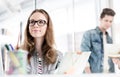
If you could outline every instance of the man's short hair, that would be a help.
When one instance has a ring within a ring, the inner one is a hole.
[[[114,16],[115,15],[115,11],[110,8],[104,8],[100,16],[100,18],[104,18],[106,16],[104,15]]]

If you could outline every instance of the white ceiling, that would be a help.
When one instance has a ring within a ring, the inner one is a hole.
[[[0,21],[2,21],[6,19],[6,17],[8,17],[14,13],[18,12],[23,11],[26,9],[31,9],[31,10],[35,9],[35,0],[0,0]],[[37,5],[36,6],[36,7],[49,9],[50,11],[50,9],[54,9],[61,6],[69,4],[73,0],[36,0]]]
[[[33,4],[35,3],[34,0],[0,0],[0,21],[4,21],[3,20],[7,18],[5,17],[8,17],[14,13],[19,12],[25,9],[30,8],[35,5]],[[37,0],[40,1],[42,0]]]
[[[82,3],[87,1],[91,1],[89,0],[0,0],[0,22],[4,21],[5,20],[11,16],[13,16],[17,13],[21,11],[23,12],[23,11],[27,10],[31,10],[35,9],[35,1],[37,5],[36,4],[36,8],[42,8],[46,9],[50,11],[51,10],[57,9],[63,7],[73,6],[74,3]]]

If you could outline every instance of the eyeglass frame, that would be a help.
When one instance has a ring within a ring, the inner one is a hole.
[[[38,26],[44,26],[46,23],[47,25],[47,21],[41,19],[37,20],[31,19],[33,20],[28,20],[29,27],[30,25],[32,27],[37,23]],[[39,24],[39,21],[45,22],[43,23],[42,24],[42,25]],[[30,23],[31,21],[35,22],[31,24]]]

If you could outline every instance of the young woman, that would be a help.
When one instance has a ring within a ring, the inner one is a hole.
[[[45,10],[41,9],[35,9],[31,14],[28,19],[27,24],[25,31],[24,42],[21,48],[27,51],[28,51],[28,65],[29,63],[28,73],[33,74],[49,74],[54,73],[54,72],[58,67],[62,57],[62,53],[61,53],[54,48],[55,41],[54,40],[53,29],[53,25],[51,19],[49,15]]]

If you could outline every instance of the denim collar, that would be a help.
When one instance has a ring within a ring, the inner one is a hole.
[[[99,34],[103,34],[103,33],[97,25],[96,30]],[[107,35],[108,33],[106,30],[105,34]]]

